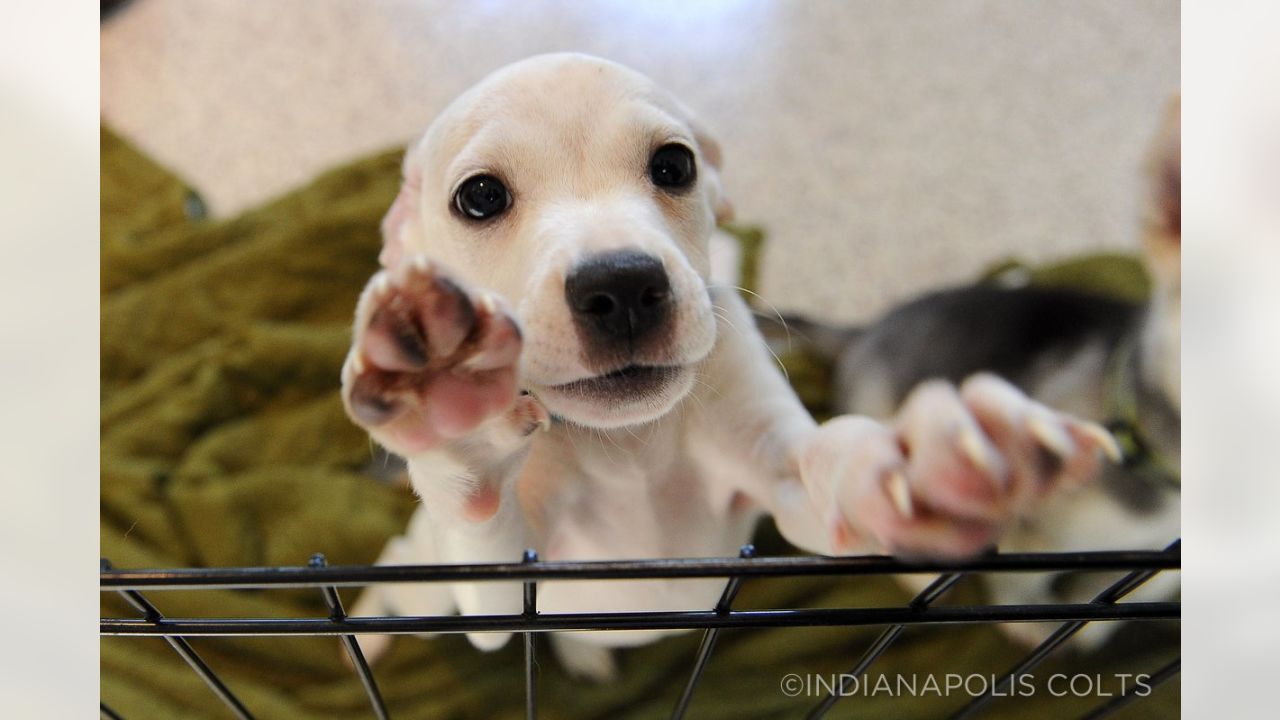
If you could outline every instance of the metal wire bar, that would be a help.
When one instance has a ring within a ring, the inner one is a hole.
[[[1004,674],[1001,679],[991,684],[984,693],[974,698],[956,714],[952,716],[952,720],[961,720],[972,716],[993,699],[998,691],[1011,684],[1016,676],[1026,673],[1041,663],[1051,652],[1084,627],[1089,620],[1078,618],[1064,624],[1038,646],[1018,665]],[[1159,571],[1154,569],[1144,569],[1131,572],[1106,588],[1093,599],[1090,604],[1103,607],[1121,607],[1114,605],[1122,598],[1138,588]],[[1180,540],[1175,540],[1164,552],[1180,552]],[[1129,603],[1124,606],[1131,606],[1138,603]]]
[[[159,590],[248,588],[246,589],[361,586],[375,583],[525,581],[608,579],[657,579],[727,577],[841,576],[953,572],[960,566],[948,561],[906,561],[887,556],[818,557],[813,555],[756,558],[685,558],[615,561],[512,563],[441,565],[332,566],[323,568],[269,567],[116,570],[102,572],[99,585],[103,591],[131,589]],[[1180,553],[1173,549],[1164,551],[1116,551],[1056,553],[1014,553],[979,557],[963,564],[965,572],[1022,572],[1123,571],[1138,567],[1156,570],[1180,568]]]
[[[389,715],[370,668],[354,635],[342,635],[341,641],[364,688],[378,720],[389,720]],[[335,621],[343,621],[347,616],[336,590],[333,586],[321,587],[322,594],[330,613],[330,618]],[[327,566],[327,559],[322,553],[316,553],[310,558],[309,567],[322,568]]]
[[[165,639],[173,648],[240,720],[253,720],[253,717],[243,705],[200,657],[185,639],[181,637],[182,633],[165,634]],[[120,590],[119,594],[131,605],[144,614],[146,623],[160,623],[165,622],[163,615],[139,592],[132,590]],[[109,561],[105,558],[100,561],[101,572],[107,572],[111,567]]]
[[[1114,605],[1084,604],[1050,604],[944,607],[916,611],[906,607],[840,608],[732,611],[721,615],[713,611],[631,612],[540,614],[533,618],[516,615],[481,615],[402,617],[349,617],[339,622],[326,618],[277,619],[271,618],[133,619],[101,619],[100,634],[142,636],[266,636],[499,632],[535,632],[600,630],[680,630],[714,628],[768,628],[797,626],[959,624],[1018,622],[1180,619],[1179,602],[1145,602]]]
[[[121,716],[110,708],[104,703],[100,702],[100,717],[106,720],[123,720]]]
[[[537,714],[537,704],[535,638],[533,633],[527,631],[523,633],[526,706],[526,720],[536,720]],[[523,587],[523,616],[528,619],[534,619],[537,614],[537,594],[536,583],[531,580],[526,580]],[[527,564],[537,563],[538,557],[536,550],[532,549],[526,549],[523,556],[523,562]]]
[[[1146,695],[1137,695],[1137,684],[1127,687],[1123,693],[1087,714],[1081,720],[1097,720],[1109,716]],[[1150,675],[1146,683],[1147,687],[1152,690],[1170,680],[1180,672],[1180,657]]]
[[[817,720],[823,717],[848,690],[848,685],[856,678],[861,676],[870,666],[897,638],[906,627],[902,624],[896,624],[887,628],[882,632],[848,673],[842,676],[839,691],[834,691],[825,698],[806,715],[806,720]],[[935,600],[956,584],[962,578],[962,573],[950,573],[939,576],[909,603],[911,610],[923,611]]]
[[[693,694],[716,643],[719,632],[719,628],[709,628],[705,630],[696,655],[694,667],[672,714],[672,720],[682,720],[686,713]],[[723,615],[730,612],[732,603],[740,589],[742,581],[741,576],[734,576],[729,578],[720,598],[713,609],[716,614]],[[754,545],[746,544],[740,549],[739,558],[748,559],[754,557]]]

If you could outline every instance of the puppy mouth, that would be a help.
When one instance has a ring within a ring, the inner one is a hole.
[[[550,387],[550,389],[560,394],[577,399],[595,401],[617,401],[632,400],[658,394],[679,377],[683,370],[682,366],[651,366],[631,364],[611,372]]]

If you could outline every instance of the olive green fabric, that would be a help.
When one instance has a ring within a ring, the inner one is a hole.
[[[1004,281],[1046,288],[1067,289],[1113,297],[1135,303],[1146,301],[1151,289],[1151,280],[1141,260],[1134,255],[1118,253],[1095,253],[1032,267],[1013,257],[993,266],[980,278],[981,282],[991,283]]]
[[[371,563],[386,540],[401,531],[415,505],[409,490],[370,478],[371,443],[342,414],[337,381],[356,295],[376,266],[379,219],[397,192],[399,152],[388,152],[328,173],[307,186],[238,218],[204,220],[197,194],[108,131],[102,131],[101,484],[101,552],[119,568],[302,565],[318,551],[335,564]],[[795,718],[818,698],[786,696],[779,687],[786,673],[834,673],[850,667],[881,628],[819,628],[724,632],[692,704],[691,718]],[[192,644],[257,718],[371,718],[364,692],[333,638],[192,638]],[[393,718],[514,718],[522,715],[523,689],[519,642],[485,655],[456,635],[432,639],[398,638],[374,671]],[[622,680],[605,687],[568,679],[539,638],[539,703],[544,718],[645,718],[665,716],[676,701],[696,650],[698,635],[690,634],[620,653]],[[101,640],[102,700],[127,719],[227,718],[231,715],[162,639],[107,636]],[[908,630],[871,671],[915,675],[1000,672],[1020,653],[992,628],[958,627]],[[170,617],[321,617],[327,613],[317,590],[157,592],[148,595]],[[901,604],[907,597],[889,580],[805,579],[746,582],[738,607],[853,606]],[[1176,635],[1150,625],[1128,628],[1129,648],[1071,663],[1099,673],[1150,671],[1176,651]],[[964,701],[962,697],[894,698],[881,695],[845,698],[831,717],[932,718]],[[997,717],[1066,716],[1096,701],[1051,698],[1043,690],[1034,697],[1001,699]],[[1159,691],[1135,717],[1176,715],[1176,683]],[[136,617],[122,599],[106,592],[101,609],[107,617]],[[963,584],[946,602],[980,602],[978,588]],[[766,552],[786,552],[767,527],[759,540]],[[1063,670],[1063,661],[1052,661],[1040,674]]]

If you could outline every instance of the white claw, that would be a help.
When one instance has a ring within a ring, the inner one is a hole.
[[[1002,480],[1002,476],[992,460],[981,436],[973,427],[965,426],[960,430],[957,438],[959,447],[964,454],[979,471],[989,476]]]
[[[412,268],[420,273],[427,273],[430,269],[430,261],[426,256],[418,255],[412,259]]]
[[[1042,444],[1060,458],[1067,459],[1074,453],[1075,447],[1070,437],[1061,426],[1042,415],[1035,415],[1028,420],[1027,425],[1031,433]]]
[[[909,519],[914,516],[914,509],[910,491],[906,478],[901,471],[894,470],[888,477],[885,482],[887,492],[895,507],[902,516]]]
[[[497,304],[495,298],[489,292],[482,292],[479,296],[477,303],[483,311],[489,315],[496,315],[497,311]]]
[[[1106,429],[1094,423],[1088,422],[1079,423],[1080,431],[1096,442],[1110,461],[1117,464],[1123,462],[1123,454],[1118,442]]]
[[[365,370],[365,364],[360,354],[352,355],[351,364],[352,369],[356,375],[364,374]]]
[[[390,280],[386,274],[379,274],[374,282],[373,291],[375,297],[380,297],[388,292],[390,288]]]

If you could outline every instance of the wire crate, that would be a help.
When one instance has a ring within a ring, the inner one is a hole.
[[[373,673],[354,638],[359,634],[511,632],[523,635],[526,718],[537,718],[539,693],[534,634],[573,630],[704,630],[688,678],[670,716],[683,719],[723,629],[882,625],[884,629],[842,678],[805,716],[820,719],[846,694],[847,684],[862,676],[906,628],[924,625],[1051,621],[1062,623],[1055,632],[952,716],[957,719],[976,717],[1021,675],[1033,669],[1090,621],[1180,620],[1180,601],[1119,602],[1158,573],[1180,570],[1180,540],[1162,550],[1052,553],[990,553],[965,563],[909,562],[885,556],[822,557],[812,556],[757,557],[752,546],[744,546],[738,558],[672,559],[579,562],[543,561],[530,549],[518,563],[391,566],[328,566],[323,555],[315,555],[307,567],[269,567],[137,570],[115,569],[103,559],[99,589],[122,595],[143,617],[100,619],[102,636],[163,637],[236,717],[247,720],[254,716],[184,638],[192,637],[333,636],[344,646],[377,718],[390,718]],[[336,588],[410,582],[496,582],[523,582],[523,612],[511,615],[406,617],[392,616],[350,617],[345,612]],[[724,578],[725,586],[716,606],[700,611],[549,614],[538,611],[537,583],[552,580],[659,580],[680,578]],[[880,576],[928,572],[939,576],[903,607],[733,609],[733,603],[743,582],[759,578]],[[965,576],[1012,572],[1076,572],[1118,571],[1127,573],[1086,603],[1006,605],[937,606],[933,604]],[[328,618],[167,618],[143,592],[312,587],[322,594],[329,610]],[[1133,687],[1104,701],[1085,715],[1089,720],[1105,717],[1143,698]],[[1179,674],[1180,658],[1161,667],[1136,669],[1149,676],[1149,690]],[[121,718],[103,702],[102,718]]]

